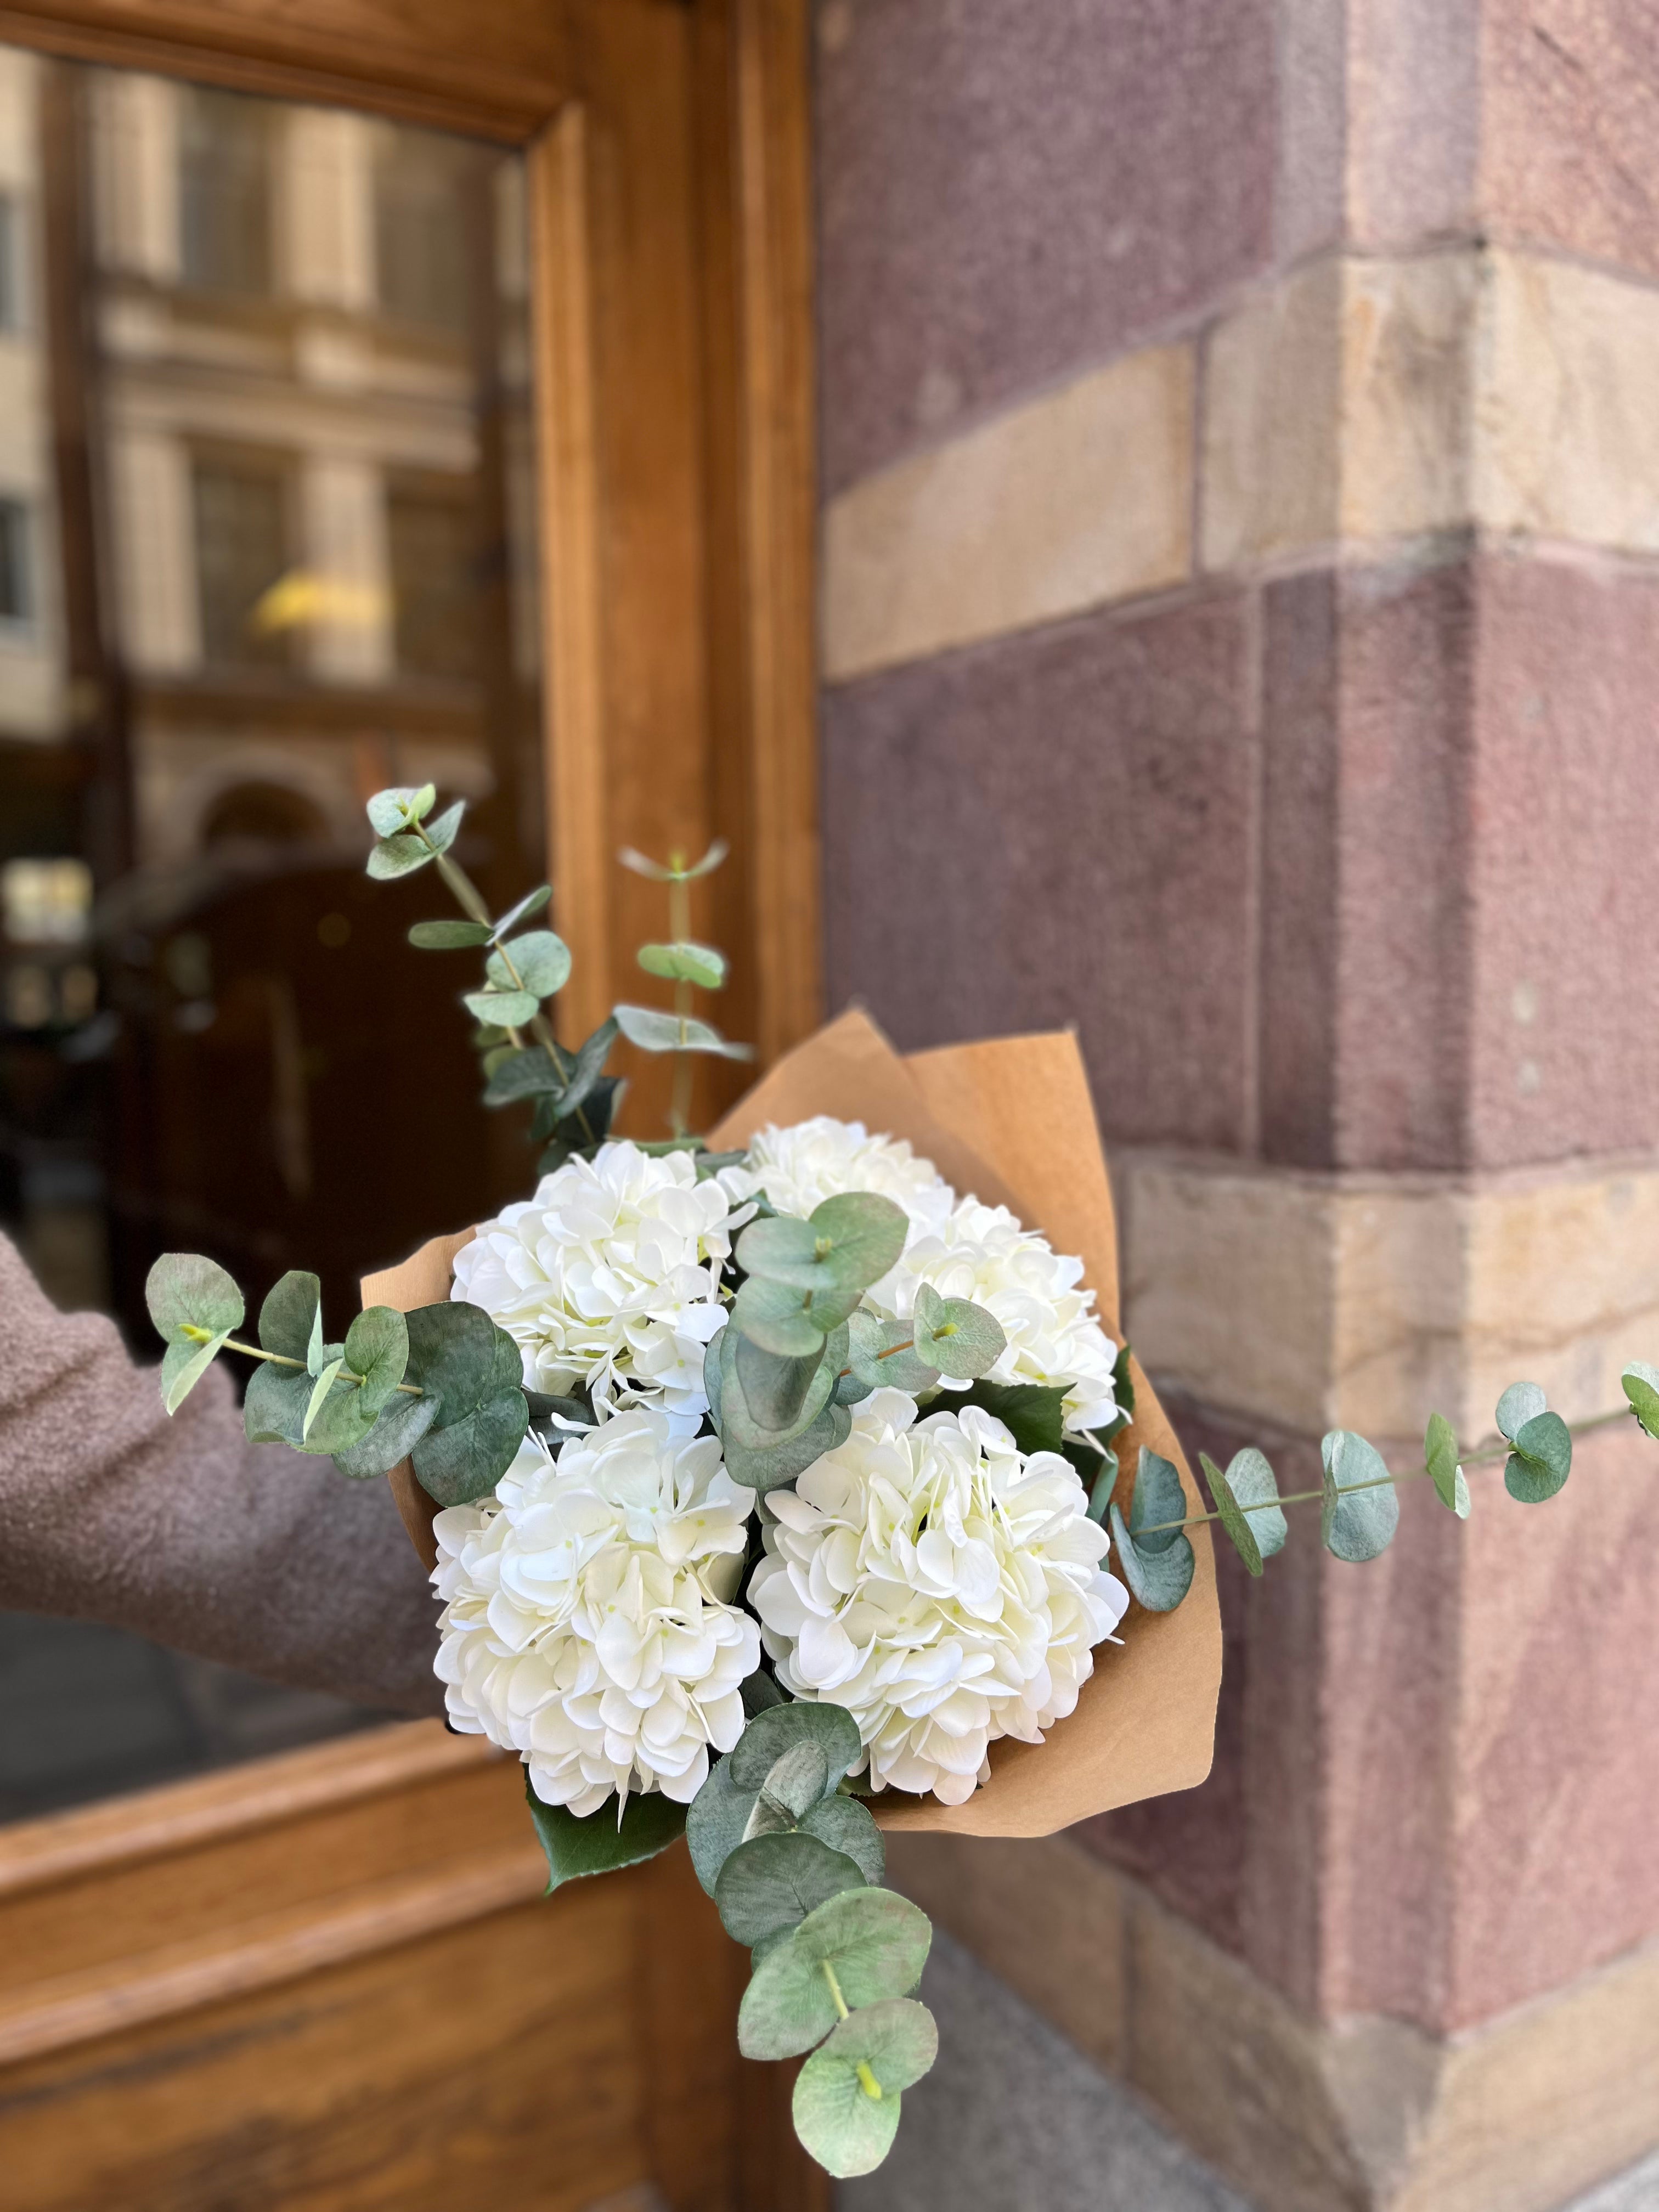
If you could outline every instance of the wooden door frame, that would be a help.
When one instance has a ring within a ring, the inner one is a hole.
[[[562,1012],[579,1034],[638,984],[616,915],[615,847],[673,835],[672,824],[615,821],[606,799],[638,768],[639,738],[619,728],[602,616],[605,489],[596,458],[590,155],[593,104],[604,97],[568,0],[296,0],[276,10],[264,0],[13,0],[0,6],[0,40],[70,58],[153,70],[277,97],[319,100],[471,132],[526,149],[529,161],[546,672],[544,696],[556,916],[579,957]],[[762,1066],[811,1031],[822,1017],[814,624],[815,503],[807,0],[609,0],[612,7],[667,10],[690,25],[705,85],[694,179],[721,321],[708,355],[725,428],[712,443],[708,502],[730,508],[720,550],[725,620],[709,625],[711,708],[700,738],[741,877],[739,963],[750,970],[745,1006]]]

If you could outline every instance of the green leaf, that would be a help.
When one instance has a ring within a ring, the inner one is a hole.
[[[829,1786],[827,1755],[821,1742],[805,1736],[781,1753],[767,1774],[757,1802],[771,1805],[792,1826],[798,1824],[807,1810],[826,1795]]]
[[[495,923],[489,933],[496,939],[503,938],[521,921],[539,911],[550,901],[551,887],[544,883],[526,895]]]
[[[860,2009],[837,2023],[824,2043],[805,2060],[794,2085],[792,2110],[796,2135],[811,2156],[835,2179],[848,2179],[868,2173],[882,2163],[896,2136],[902,2112],[902,2091],[926,2075],[937,2059],[937,2025],[925,2006],[910,1998],[892,1998]]]
[[[756,1452],[728,1438],[722,1443],[723,1463],[733,1481],[762,1493],[793,1482],[820,1457],[845,1443],[850,1432],[852,1416],[846,1406],[831,1402],[805,1430],[786,1443]]]
[[[824,1200],[808,1218],[818,1257],[848,1292],[863,1291],[887,1274],[902,1254],[908,1231],[908,1218],[894,1201],[873,1192],[848,1192]]]
[[[551,932],[543,930],[528,933],[506,943],[490,954],[485,964],[489,979],[503,991],[521,990],[541,1000],[556,994],[568,979],[572,965],[571,953],[562,940]],[[513,972],[515,969],[520,981],[514,982]]]
[[[1659,1370],[1644,1362],[1636,1361],[1627,1364],[1621,1376],[1621,1382],[1632,1412],[1644,1431],[1651,1437],[1659,1438]]]
[[[851,1380],[861,1386],[855,1396],[850,1390],[842,1400],[850,1404],[875,1388],[898,1389],[914,1396],[939,1386],[939,1371],[914,1354],[912,1325],[907,1322],[888,1322],[872,1311],[861,1309],[848,1316],[848,1354],[843,1364],[851,1367]],[[843,1397],[838,1382],[836,1395]]]
[[[528,991],[486,989],[463,994],[463,1003],[478,1020],[504,1029],[518,1028],[529,1022],[538,1011],[539,1000]]]
[[[1384,1461],[1367,1440],[1352,1431],[1333,1431],[1322,1438],[1322,1459],[1324,1473],[1321,1539],[1334,1557],[1356,1564],[1379,1555],[1393,1540],[1399,1521],[1399,1500]]]
[[[492,935],[489,925],[468,920],[445,918],[422,921],[412,925],[408,933],[409,942],[418,949],[448,950],[480,946],[489,943]]]
[[[855,2008],[910,1993],[919,1981],[931,1942],[931,1924],[917,1906],[890,1891],[870,1887],[842,1892],[819,1906],[757,1964],[740,2007],[738,2039],[743,2055],[756,2058],[790,2057],[813,2048],[834,2027],[838,2014],[823,1965],[831,1966],[847,2007]]]
[[[319,1374],[330,1354],[325,1347],[323,1336],[320,1303],[313,1314],[310,1332],[307,1339],[305,1357],[307,1370],[313,1378]],[[343,1346],[337,1348],[343,1353]]]
[[[380,838],[386,838],[406,829],[410,823],[422,820],[436,799],[435,786],[429,784],[423,787],[394,787],[380,791],[368,799],[366,810],[368,820]]]
[[[1559,1414],[1546,1410],[1526,1420],[1512,1440],[1516,1448],[1506,1461],[1504,1476],[1506,1490],[1521,1503],[1541,1503],[1554,1496],[1565,1485],[1571,1467],[1572,1444],[1571,1433]]]
[[[440,854],[447,853],[453,843],[465,811],[466,801],[459,800],[426,825],[426,836]]]
[[[724,987],[727,974],[727,963],[725,956],[716,950],[694,942],[682,941],[669,945],[644,945],[637,954],[639,966],[647,973],[675,981],[684,981],[705,989],[716,990]]]
[[[180,1336],[168,1344],[162,1358],[161,1379],[165,1412],[172,1415],[211,1364],[229,1334],[228,1329],[216,1333],[202,1344]]]
[[[721,864],[730,849],[726,840],[716,838],[701,860],[688,867],[666,867],[631,847],[621,848],[617,856],[623,866],[652,880],[663,883],[691,881],[711,872]]]
[[[540,1044],[509,1051],[491,1067],[483,1102],[491,1107],[515,1103],[526,1097],[544,1096],[560,1101],[567,1088],[567,1078],[560,1073],[546,1048]]]
[[[514,1341],[482,1309],[460,1300],[445,1300],[416,1310],[406,1316],[410,1350],[405,1378],[438,1399],[438,1426],[458,1421],[512,1383],[521,1382],[522,1358]]]
[[[638,1048],[654,1052],[684,1050],[712,1053],[739,1061],[753,1058],[753,1047],[728,1042],[711,1025],[690,1017],[684,1018],[662,1010],[619,1004],[612,1011],[623,1035]]]
[[[458,1421],[434,1426],[414,1445],[410,1455],[413,1470],[422,1488],[441,1506],[459,1505],[489,1494],[514,1461],[528,1430],[528,1408],[522,1389],[515,1385],[499,1392]]]
[[[716,1882],[714,1901],[728,1935],[745,1945],[757,1944],[781,1929],[796,1925],[831,1897],[847,1889],[865,1887],[864,1877],[856,1863],[812,1837],[800,1832],[761,1834],[739,1844],[726,1858]]]
[[[414,1446],[433,1425],[438,1408],[435,1398],[395,1392],[367,1434],[357,1442],[331,1454],[338,1473],[358,1480],[384,1475],[410,1456]]]
[[[846,1338],[839,1328],[823,1340],[817,1358],[787,1359],[766,1352],[730,1325],[719,1332],[705,1364],[705,1374],[712,1364],[717,1371],[718,1392],[709,1392],[722,1439],[750,1451],[766,1452],[805,1434],[828,1404],[838,1374],[846,1359]]]
[[[1109,1450],[1096,1455],[1098,1466],[1091,1490],[1087,1511],[1088,1517],[1104,1526],[1108,1510],[1114,1497],[1121,1470],[1117,1453]],[[1069,1450],[1066,1455],[1076,1465],[1077,1462]]]
[[[325,1364],[317,1375],[302,1421],[301,1440],[308,1440],[318,1416],[344,1364],[343,1357],[337,1358]]]
[[[847,1315],[835,1307],[833,1291],[826,1285],[827,1309],[817,1313],[812,1294],[769,1277],[750,1275],[740,1286],[731,1311],[729,1328],[773,1358],[793,1361],[820,1357],[824,1335]]]
[[[243,1407],[246,1435],[250,1442],[284,1443],[299,1449],[303,1424],[312,1390],[312,1380],[305,1370],[265,1364],[256,1368],[249,1379]]]
[[[606,1096],[603,1072],[608,1054],[620,1031],[613,1017],[608,1017],[580,1046],[571,1068],[570,1081],[559,1109],[561,1120],[570,1119],[584,1108],[597,1135],[603,1135],[624,1085],[620,1079],[609,1079],[610,1107],[597,1114],[588,1104],[590,1099]]]
[[[1227,1478],[1206,1453],[1200,1452],[1200,1463],[1223,1528],[1234,1545],[1251,1576],[1259,1578],[1263,1571],[1262,1558],[1248,1516],[1241,1511]]]
[[[732,1779],[730,1755],[716,1760],[690,1807],[685,1830],[695,1871],[704,1891],[713,1897],[719,1873],[727,1856],[744,1840],[757,1796],[757,1790],[743,1788]]]
[[[1263,1502],[1279,1497],[1272,1466],[1258,1449],[1247,1447],[1236,1453],[1226,1471],[1226,1480],[1239,1507],[1256,1509],[1244,1513],[1254,1535],[1259,1556],[1263,1561],[1279,1553],[1286,1540],[1287,1527],[1282,1507]]]
[[[417,871],[434,857],[423,839],[410,832],[383,837],[371,850],[367,861],[367,874],[374,880],[392,880]]]
[[[795,1217],[775,1215],[752,1221],[739,1235],[734,1254],[738,1267],[750,1277],[779,1282],[808,1291],[828,1286],[835,1279],[818,1253],[817,1233],[807,1221]]]
[[[161,1337],[170,1340],[190,1327],[212,1334],[231,1332],[243,1322],[245,1308],[241,1292],[228,1271],[202,1255],[167,1254],[156,1260],[146,1279],[146,1303],[152,1321]]]
[[[1028,1455],[1041,1451],[1061,1452],[1064,1440],[1063,1413],[1066,1387],[1029,1384],[1005,1385],[980,1380],[957,1402],[979,1406],[1003,1422],[1011,1432],[1018,1449]]]
[[[288,1358],[307,1361],[314,1327],[319,1331],[320,1281],[314,1273],[291,1270],[280,1279],[267,1295],[258,1315],[258,1334],[261,1347]]]
[[[403,1382],[408,1361],[409,1344],[407,1322],[400,1310],[380,1305],[359,1313],[348,1330],[343,1347],[347,1366],[362,1378],[358,1395],[367,1413],[377,1415]]]
[[[676,1841],[686,1826],[686,1808],[657,1793],[629,1796],[619,1822],[609,1801],[591,1816],[577,1819],[563,1808],[546,1804],[536,1796],[526,1774],[526,1790],[532,1818],[549,1864],[548,1895],[570,1880],[609,1872],[653,1857]]]
[[[1496,1423],[1501,1433],[1511,1442],[1515,1441],[1522,1426],[1546,1409],[1547,1399],[1544,1389],[1535,1383],[1523,1382],[1510,1385],[1500,1397],[1496,1411]]]
[[[986,1374],[1006,1348],[1006,1337],[1000,1325],[985,1308],[963,1298],[943,1298],[932,1286],[923,1282],[917,1286],[913,1322],[914,1348],[917,1356],[945,1376],[968,1381]]]
[[[1195,1561],[1192,1546],[1184,1536],[1158,1552],[1143,1551],[1131,1534],[1115,1502],[1109,1508],[1109,1527],[1115,1550],[1116,1565],[1133,1595],[1148,1613],[1172,1612],[1185,1598],[1194,1577]]]
[[[1455,1431],[1443,1416],[1436,1413],[1431,1414],[1425,1435],[1425,1463],[1440,1501],[1461,1518],[1467,1518],[1470,1511],[1471,1499],[1467,1480],[1458,1461],[1458,1447]]]
[[[830,1794],[800,1816],[800,1829],[854,1862],[869,1886],[879,1886],[884,1879],[884,1847],[880,1830],[866,1806],[850,1796]]]
[[[757,1793],[783,1755],[802,1741],[813,1742],[823,1751],[826,1762],[826,1789],[833,1788],[861,1759],[863,1747],[856,1720],[843,1706],[827,1701],[799,1700],[774,1705],[751,1717],[728,1760],[733,1781],[740,1787]]]

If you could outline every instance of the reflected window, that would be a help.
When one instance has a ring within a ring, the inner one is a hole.
[[[465,240],[470,173],[478,167],[471,150],[431,131],[388,126],[381,134],[374,172],[375,252],[379,302],[387,315],[441,330],[461,331],[466,325],[468,304]]]
[[[30,518],[26,502],[15,497],[0,496],[0,623],[21,625],[31,621],[34,609]]]
[[[402,674],[462,680],[477,672],[476,524],[468,485],[454,481],[422,484],[394,482],[389,489],[386,509],[388,546],[394,602],[394,639],[397,665]]]
[[[181,264],[186,283],[201,289],[261,295],[272,289],[271,110],[269,104],[238,94],[191,88],[182,100],[179,133],[179,197]]]
[[[273,617],[271,595],[290,567],[289,518],[291,499],[286,466],[281,459],[204,458],[198,455],[191,464],[195,548],[203,659],[213,665],[278,665],[289,659],[292,625]]]

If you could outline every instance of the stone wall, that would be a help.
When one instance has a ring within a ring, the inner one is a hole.
[[[817,18],[827,934],[831,1005],[860,995],[902,1044],[1077,1021],[1122,1200],[1128,1328],[1195,1440],[1267,1442],[1293,1480],[1338,1423],[1411,1448],[1436,1404],[1474,1441],[1507,1381],[1532,1375],[1571,1416],[1608,1409],[1625,1358],[1659,1352],[1659,854],[1643,805],[1659,676],[1659,27],[1643,0],[824,0]],[[1468,2205],[1546,2205],[1644,2145],[1562,2110],[1616,2054],[1586,1993],[1659,1936],[1659,1879],[1647,1841],[1659,1803],[1659,1576],[1646,1543],[1654,1463],[1624,1431],[1586,1443],[1564,1497],[1528,1514],[1485,1476],[1467,1528],[1413,1495],[1389,1559],[1362,1571],[1325,1560],[1305,1528],[1259,1586],[1225,1577],[1231,1659],[1216,1774],[1204,1791],[1097,1822],[1081,1840],[1304,2023],[1314,2042],[1368,2021],[1419,2038],[1434,2063],[1374,2070],[1308,2203],[1419,2202],[1405,2142],[1452,2125],[1443,2061],[1518,2006],[1553,1995],[1573,2042],[1552,2123],[1572,2154],[1488,2186],[1478,2148],[1450,2152]],[[1237,2143],[1220,2162],[1260,2185]]]

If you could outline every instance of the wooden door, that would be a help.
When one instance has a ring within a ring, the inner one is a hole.
[[[811,690],[810,411],[804,0],[18,0],[0,10],[0,40],[58,53],[444,125],[526,147],[530,166],[549,799],[557,921],[578,956],[572,1028],[640,990],[633,946],[663,926],[650,888],[613,865],[622,843],[659,854],[728,838],[733,860],[702,890],[697,928],[734,955],[726,1027],[771,1058],[818,1018]],[[828,2201],[788,2131],[786,2081],[736,2058],[732,2027],[744,1966],[693,1881],[684,1852],[544,1902],[517,1767],[428,1725],[390,1729],[0,1832],[0,2164],[16,2212],[346,2211],[357,2206],[570,2212],[653,2188],[672,2208],[802,2206]],[[743,1075],[712,1063],[697,1111],[708,1117]],[[647,1081],[633,1106],[639,1128],[661,1114]]]

